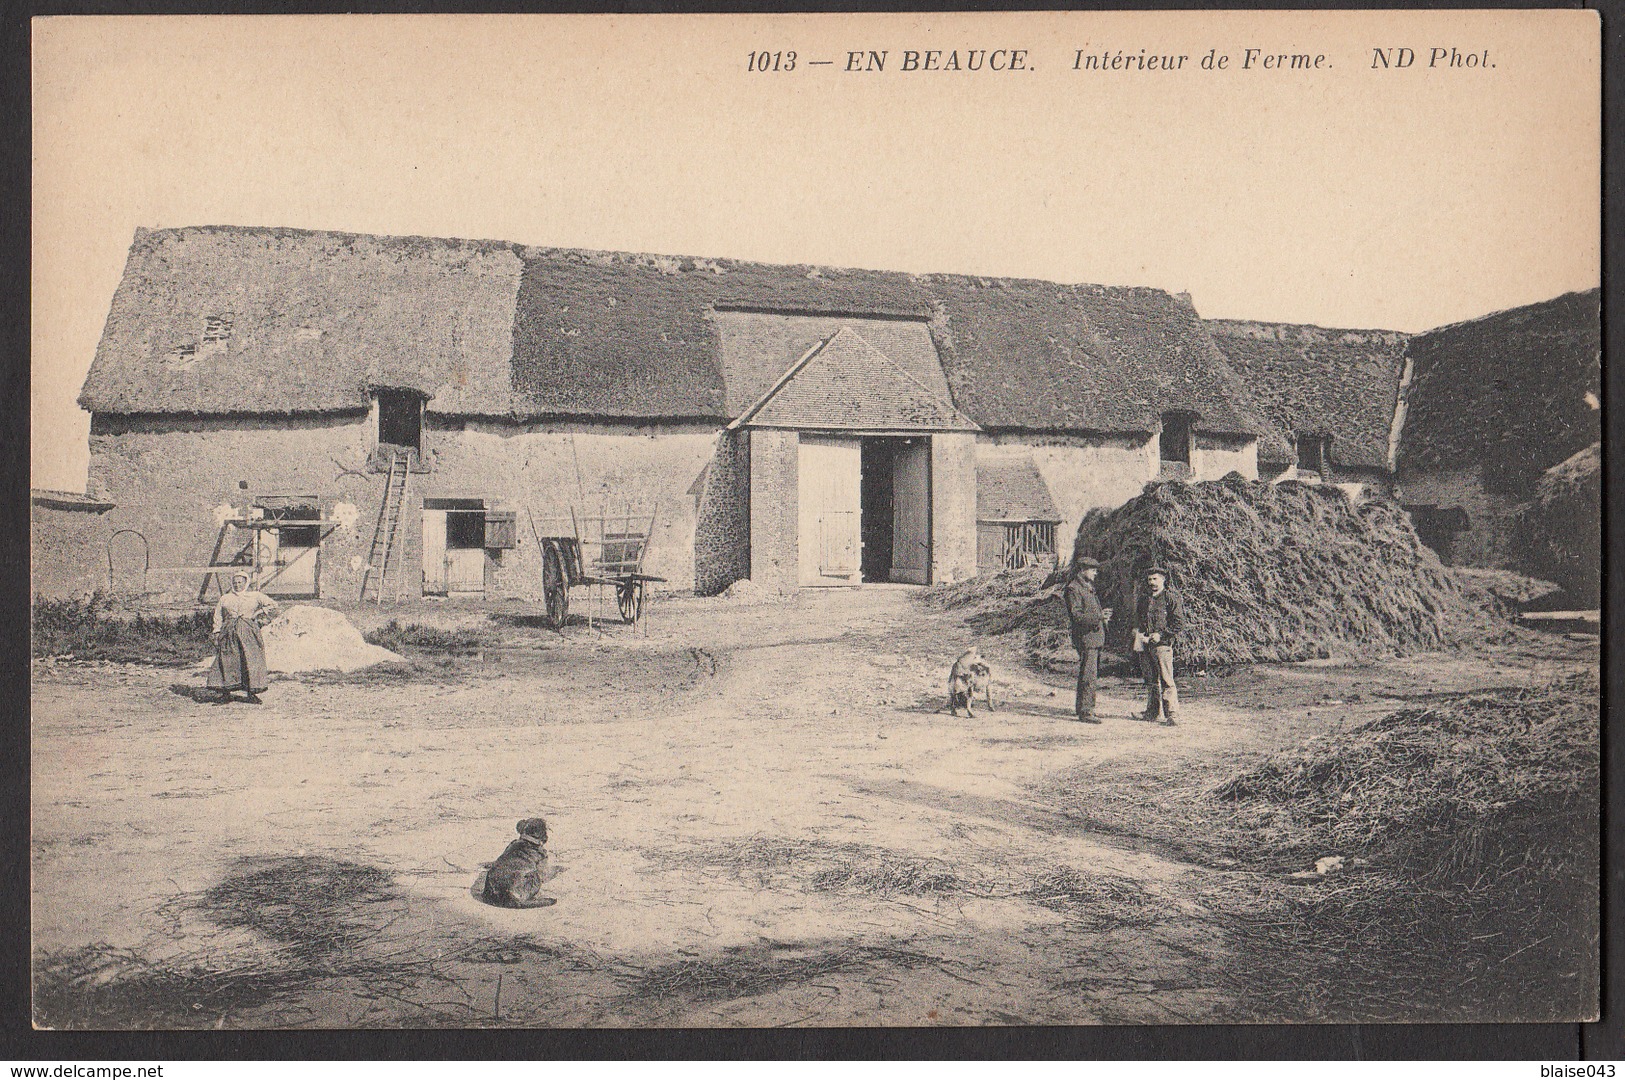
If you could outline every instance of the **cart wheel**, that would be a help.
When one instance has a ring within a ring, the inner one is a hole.
[[[568,617],[569,597],[568,587],[560,554],[556,548],[550,545],[544,549],[543,588],[548,623],[556,629],[562,627]]]
[[[617,600],[620,613],[624,622],[630,624],[635,622],[641,613],[644,596],[644,582],[635,579],[617,583]]]

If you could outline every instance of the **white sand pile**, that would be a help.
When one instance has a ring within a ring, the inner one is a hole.
[[[341,612],[326,608],[303,605],[287,607],[282,614],[265,627],[263,632],[268,669],[273,672],[290,673],[323,670],[353,671],[384,662],[403,662],[406,658],[389,650],[366,642],[360,633]]]
[[[340,611],[320,607],[297,605],[285,608],[282,613],[262,630],[268,671],[285,674],[326,670],[335,670],[346,673],[384,662],[404,662],[405,658],[394,652],[366,642],[360,633]],[[199,666],[206,667],[213,663],[212,653]]]

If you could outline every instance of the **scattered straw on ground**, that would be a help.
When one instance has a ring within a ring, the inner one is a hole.
[[[1217,869],[1202,897],[1248,962],[1233,965],[1234,988],[1256,1002],[1259,1014],[1323,1020],[1577,1019],[1595,1008],[1597,986],[1599,733],[1597,672],[1589,670],[1530,689],[1510,688],[1445,696],[1268,756],[1215,782],[1187,772],[1112,778],[1109,769],[1077,771],[1047,793],[1064,809],[1120,835],[1156,841],[1193,860]],[[1343,856],[1348,868],[1303,885],[1287,878],[1330,856]]]
[[[890,947],[848,945],[810,951],[784,952],[769,946],[748,946],[725,949],[712,958],[676,961],[649,969],[631,979],[631,991],[637,997],[680,997],[692,1000],[718,1000],[760,995],[837,974],[882,964],[892,968],[923,966],[939,962],[920,953]]]

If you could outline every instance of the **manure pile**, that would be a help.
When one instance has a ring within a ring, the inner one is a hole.
[[[1492,630],[1500,610],[1495,599],[1446,568],[1418,538],[1406,514],[1394,503],[1377,499],[1357,506],[1336,486],[1248,481],[1233,473],[1216,482],[1151,484],[1141,496],[1115,510],[1092,510],[1080,524],[1074,549],[1103,563],[1096,585],[1104,605],[1117,610],[1108,634],[1108,648],[1128,649],[1134,596],[1146,567],[1159,564],[1170,568],[1173,586],[1184,599],[1185,624],[1176,653],[1188,666],[1428,651]]]

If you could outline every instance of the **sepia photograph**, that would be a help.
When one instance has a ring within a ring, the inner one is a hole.
[[[56,16],[32,21],[30,961],[35,1029],[771,1028],[1589,1021],[1599,1014],[1602,556],[1601,26],[1595,11],[1509,10],[768,15]]]

